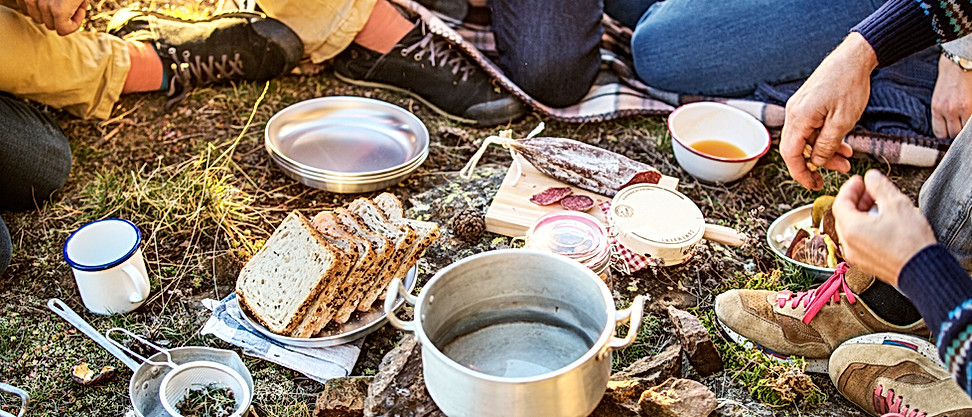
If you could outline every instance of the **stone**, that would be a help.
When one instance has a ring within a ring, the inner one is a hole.
[[[414,335],[409,334],[399,341],[398,345],[383,357],[377,373],[368,388],[368,392],[364,402],[363,415],[367,417],[381,416],[394,417],[446,417],[434,403],[425,386],[422,368],[421,347]]]
[[[324,389],[318,396],[313,417],[358,417],[363,416],[364,403],[372,377],[347,377],[328,380],[324,385]]]
[[[640,409],[638,402],[643,392],[658,384],[649,383],[647,380],[637,379],[630,379],[628,380],[612,380],[608,381],[605,393],[598,405],[589,417],[634,417],[639,415]]]
[[[610,379],[613,381],[619,381],[635,379],[643,379],[652,386],[658,385],[671,377],[681,378],[682,355],[681,357],[682,347],[678,344],[672,344],[661,352],[653,356],[640,359],[630,365],[626,368],[612,375]]]
[[[651,388],[643,392],[639,400],[641,416],[652,417],[701,417],[708,416],[717,408],[718,404],[715,394],[704,385],[694,380],[670,378],[660,385]]]
[[[711,375],[722,370],[723,366],[722,360],[707,330],[697,317],[686,311],[669,306],[668,311],[669,316],[675,328],[678,339],[688,359],[699,375],[703,377]]]

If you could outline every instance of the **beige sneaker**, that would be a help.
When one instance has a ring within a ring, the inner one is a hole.
[[[718,296],[715,301],[715,310],[717,321],[725,334],[735,342],[762,350],[769,357],[787,361],[792,355],[805,357],[808,372],[827,373],[827,358],[835,348],[845,341],[854,337],[877,332],[892,332],[926,336],[930,333],[922,320],[907,326],[898,326],[881,319],[861,300],[856,296],[875,282],[875,278],[861,273],[856,269],[849,269],[841,263],[833,276],[816,289],[806,292],[751,290],[732,290]]]
[[[830,378],[843,396],[870,414],[876,416],[888,414],[909,417],[972,417],[972,400],[964,390],[958,386],[941,364],[935,346],[925,339],[906,335],[890,333],[877,333],[853,338],[838,347],[832,354],[829,365]]]

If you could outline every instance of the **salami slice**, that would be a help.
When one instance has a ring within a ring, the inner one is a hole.
[[[564,197],[560,201],[560,203],[565,209],[579,211],[587,211],[594,207],[594,201],[591,197],[584,195],[572,195]]]
[[[626,183],[619,188],[618,191],[629,186],[640,183],[657,184],[659,183],[662,177],[661,173],[657,171],[643,171],[637,173]]]
[[[551,187],[537,194],[533,195],[530,199],[531,202],[538,205],[549,205],[560,201],[571,194],[572,192],[571,188],[567,187]]]

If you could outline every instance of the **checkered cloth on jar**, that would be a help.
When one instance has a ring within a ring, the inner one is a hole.
[[[229,343],[242,348],[245,354],[267,360],[300,372],[312,379],[323,383],[329,379],[348,376],[357,360],[363,339],[341,345],[317,348],[297,347],[285,345],[268,338],[252,327],[243,316],[235,292],[222,300],[204,299],[201,303],[213,312],[200,334],[211,334]]]
[[[609,235],[607,239],[608,244],[612,246],[616,258],[614,262],[618,262],[617,257],[622,261],[624,266],[614,265],[614,269],[620,270],[622,273],[630,274],[642,269],[653,264],[650,258],[637,254],[623,246],[615,237]],[[609,214],[611,205],[610,201],[604,201],[597,206],[602,212],[606,219],[610,219]]]
[[[753,100],[687,95],[664,91],[644,84],[636,76],[630,58],[631,30],[606,16],[603,20],[605,35],[602,39],[601,56],[602,60],[601,69],[591,90],[578,104],[563,108],[552,108],[541,103],[531,97],[505,76],[503,72],[488,56],[495,56],[495,42],[490,27],[459,22],[429,10],[414,0],[390,0],[395,4],[411,10],[424,20],[432,31],[443,36],[466,53],[501,85],[541,114],[551,119],[573,123],[586,123],[639,115],[668,115],[676,106],[697,101],[717,101],[739,108],[756,117],[777,137],[783,124],[784,110],[782,105]],[[869,131],[859,127],[846,136],[846,141],[855,151],[873,155],[888,163],[921,166],[934,166],[951,144],[951,139],[940,139],[929,137],[904,129],[894,129],[895,134]],[[892,117],[901,117],[901,114],[888,114]]]

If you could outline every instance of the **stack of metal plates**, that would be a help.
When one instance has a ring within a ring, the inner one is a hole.
[[[324,97],[300,102],[285,108],[270,119],[265,130],[265,145],[273,161],[289,176],[306,185],[330,192],[345,193],[363,193],[385,188],[403,180],[426,160],[429,150],[429,134],[427,128],[416,116],[402,108],[383,101],[359,97]]]

